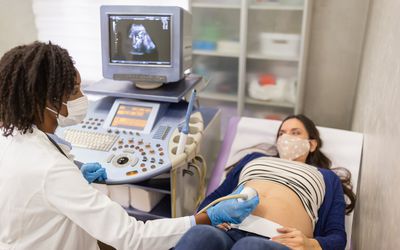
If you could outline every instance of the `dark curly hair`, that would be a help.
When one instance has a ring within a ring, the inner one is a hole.
[[[44,111],[47,105],[51,104],[56,110],[60,110],[64,98],[70,96],[73,90],[75,82],[76,72],[73,61],[66,50],[57,45],[50,43],[44,43],[35,41],[31,44],[18,46],[5,53],[0,62],[0,127],[3,131],[3,136],[8,136],[12,135],[15,129],[23,133],[32,132],[32,127],[36,122],[40,124],[44,121]]]
[[[313,139],[317,141],[317,146],[314,152],[310,152],[307,157],[306,162],[307,164],[312,165],[316,167],[328,169],[332,169],[339,177],[341,181],[344,193],[348,198],[350,202],[346,204],[346,214],[351,213],[354,209],[356,200],[356,196],[352,189],[353,187],[351,181],[351,174],[346,168],[340,167],[331,168],[331,160],[324,154],[320,150],[323,144],[318,130],[315,125],[313,121],[304,115],[301,114],[297,115],[292,115],[285,118],[282,122],[278,130],[278,135],[281,128],[284,122],[290,119],[296,119],[300,121],[304,126],[309,136],[309,139]]]

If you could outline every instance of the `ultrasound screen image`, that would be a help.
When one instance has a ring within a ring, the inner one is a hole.
[[[109,15],[110,43],[110,63],[129,64],[156,65],[171,65],[171,16],[164,16],[118,15]]]

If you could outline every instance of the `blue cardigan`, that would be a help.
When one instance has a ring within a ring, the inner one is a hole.
[[[338,250],[345,249],[346,244],[345,219],[345,205],[344,195],[340,179],[333,171],[326,169],[318,168],[324,178],[326,188],[324,200],[318,211],[318,220],[315,226],[314,233],[314,237],[319,243],[322,249],[327,250]],[[247,163],[255,159],[266,155],[259,153],[251,153],[242,158],[234,168],[230,172],[223,183],[200,204],[199,210],[216,199],[230,194],[236,187],[238,183],[241,170]]]

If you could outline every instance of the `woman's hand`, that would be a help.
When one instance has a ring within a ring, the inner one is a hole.
[[[276,230],[282,235],[274,236],[271,240],[284,245],[292,249],[293,250],[306,250],[321,249],[320,245],[319,244],[315,239],[311,239],[307,237],[299,230],[294,228],[284,227],[285,228],[280,228]]]
[[[227,231],[231,229],[231,225],[228,223],[222,223],[216,226],[218,227],[218,228],[222,230]]]

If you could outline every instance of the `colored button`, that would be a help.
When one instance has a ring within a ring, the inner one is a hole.
[[[134,171],[130,171],[125,174],[128,176],[133,176],[139,173],[135,170]]]

